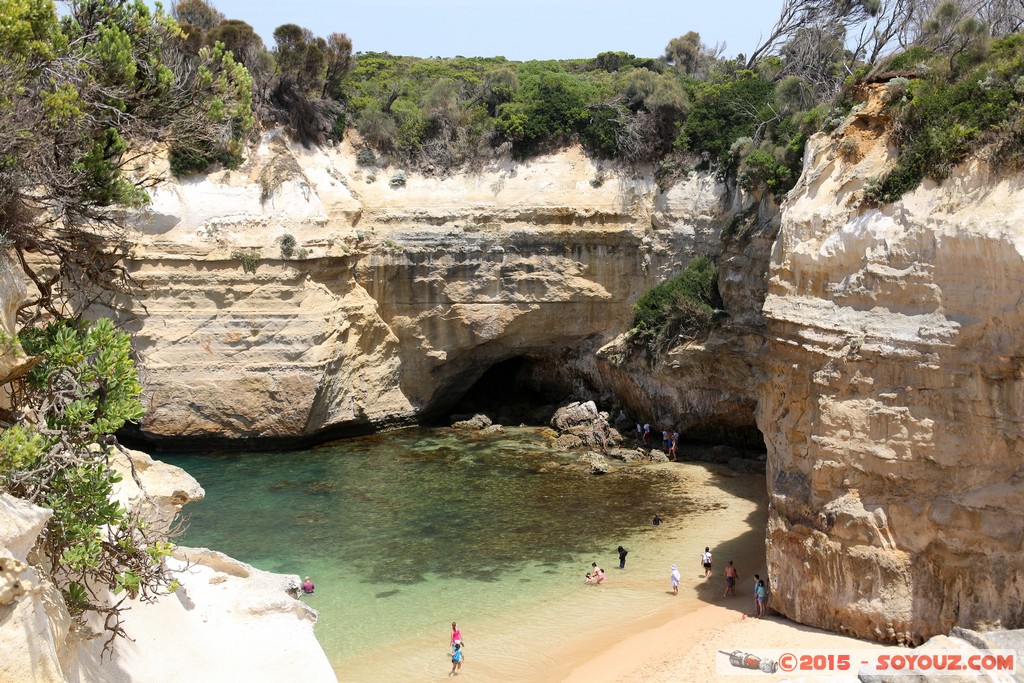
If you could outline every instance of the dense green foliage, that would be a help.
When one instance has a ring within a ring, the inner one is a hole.
[[[127,335],[116,331],[108,319],[90,325],[60,322],[25,330],[18,336],[24,352],[39,359],[28,375],[11,386],[18,405],[36,418],[11,425],[0,434],[0,489],[53,510],[39,544],[49,562],[49,577],[60,587],[73,616],[93,610],[109,616],[105,623],[113,635],[122,635],[118,617],[119,603],[111,606],[101,592],[105,589],[123,597],[146,597],[174,587],[164,572],[162,560],[171,548],[163,539],[150,539],[147,525],[136,515],[111,498],[114,486],[122,479],[108,464],[114,447],[107,436],[127,422],[141,418],[140,389]]]
[[[658,162],[670,156],[695,157],[699,163],[712,164],[728,174],[740,170],[747,153],[756,152],[744,184],[751,189],[782,193],[791,186],[799,170],[803,142],[818,122],[807,120],[806,109],[776,103],[776,84],[756,72],[739,70],[735,61],[701,57],[702,80],[673,68],[664,61],[637,58],[626,53],[602,53],[593,59],[513,63],[501,58],[424,59],[371,53],[359,55],[354,68],[339,84],[336,93],[365,143],[384,158],[368,151],[364,156],[384,163],[389,156],[408,163],[447,168],[486,157],[489,151],[506,144],[520,158],[579,141],[593,156],[635,163]],[[736,148],[733,143],[742,138],[758,141],[749,147]]]
[[[993,42],[991,49],[960,53],[951,60],[948,55],[918,47],[894,59],[893,65],[919,70],[921,76],[912,80],[898,79],[887,83],[890,105],[897,120],[893,140],[899,151],[898,161],[891,171],[868,188],[867,200],[879,202],[891,202],[918,186],[925,177],[939,182],[947,177],[955,166],[985,147],[992,148],[992,162],[1013,170],[1024,168],[1024,35],[1015,34]]]
[[[142,0],[81,0],[70,4],[68,14],[58,18],[53,0],[0,0],[0,237],[20,251],[44,254],[67,276],[73,268],[102,280],[96,266],[104,259],[88,249],[81,232],[101,224],[113,229],[117,214],[114,205],[138,206],[149,200],[145,189],[155,181],[139,160],[143,150],[160,144],[171,146],[174,159],[189,158],[189,167],[199,169],[206,160],[239,160],[254,122],[252,111],[252,82],[245,68],[219,46],[202,48],[195,56],[182,53],[180,27],[159,9],[152,11]],[[39,286],[41,299],[48,298],[51,286]],[[48,313],[60,316],[56,305]],[[30,275],[39,284],[43,279]]]
[[[715,310],[721,308],[722,303],[717,284],[718,268],[708,256],[701,256],[692,260],[682,272],[646,293],[635,303],[632,329],[633,339],[646,345],[652,350],[657,350],[681,341],[694,338],[712,327],[715,319]]]

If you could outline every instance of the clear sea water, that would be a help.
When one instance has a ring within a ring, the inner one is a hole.
[[[540,680],[536,672],[551,663],[535,644],[587,629],[595,615],[609,617],[628,604],[633,613],[664,604],[664,594],[650,586],[668,579],[664,558],[644,557],[645,538],[658,532],[650,523],[654,510],[682,516],[688,498],[654,468],[621,468],[615,475],[595,476],[577,461],[579,454],[554,451],[537,428],[511,428],[504,435],[490,436],[446,429],[411,429],[345,440],[306,451],[160,456],[194,475],[206,489],[206,499],[184,508],[190,522],[181,545],[213,548],[267,571],[312,576],[317,592],[303,598],[321,614],[315,631],[341,681],[436,680],[448,673],[447,647],[451,621],[459,621],[467,642],[465,672],[477,680]],[[595,560],[609,573],[609,582],[598,588],[582,585],[582,577]],[[626,572],[619,572],[616,548],[620,543],[632,550]]]

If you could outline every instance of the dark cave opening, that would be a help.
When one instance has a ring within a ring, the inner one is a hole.
[[[499,424],[522,424],[535,425],[546,424],[558,405],[572,394],[572,386],[553,370],[553,362],[518,356],[497,363],[487,369],[454,405],[450,412],[454,416],[464,416],[483,413]]]

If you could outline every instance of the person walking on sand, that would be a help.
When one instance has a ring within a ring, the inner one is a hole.
[[[731,559],[724,570],[726,588],[723,597],[726,597],[730,595],[735,596],[735,588],[738,578],[738,573]]]
[[[463,640],[460,629],[458,628],[457,623],[453,621],[451,627],[451,633],[450,644],[453,645],[458,644],[462,644]]]
[[[680,579],[680,574],[677,565],[673,564],[671,567],[670,582],[673,596],[678,595],[678,591]]]
[[[754,590],[753,595],[755,603],[755,611],[754,615],[756,616],[757,610],[757,588],[758,584],[761,580],[759,574],[754,574]]]
[[[459,675],[464,660],[464,656],[461,642],[456,642],[453,646],[453,651],[451,657],[452,665],[452,669],[449,676]]]
[[[626,557],[629,552],[620,545],[617,550],[619,557],[619,565],[620,569],[625,568]]]
[[[701,563],[704,569],[705,573],[705,578],[711,577],[712,571],[712,554],[709,547],[706,547],[702,555],[701,559]]]

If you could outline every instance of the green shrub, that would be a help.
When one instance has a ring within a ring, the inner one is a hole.
[[[181,178],[201,173],[207,170],[212,163],[212,160],[204,154],[192,149],[185,149],[172,147],[169,154],[170,170],[174,176]]]
[[[887,70],[892,71],[925,70],[920,67],[928,64],[937,57],[937,53],[933,50],[921,45],[916,45],[893,57],[886,66]]]
[[[586,81],[575,75],[571,75],[548,63],[529,63],[522,68],[519,78],[520,84],[513,101],[499,108],[498,123],[499,130],[512,141],[517,152],[521,155],[530,154],[540,149],[545,142],[561,140],[575,131],[580,124],[589,118],[589,112],[586,106],[590,98],[590,89]]]
[[[694,258],[681,273],[643,295],[634,306],[634,315],[632,329],[634,340],[644,343],[653,351],[666,347],[682,339],[692,339],[714,326],[715,310],[721,308],[721,299],[717,285],[718,268],[708,256]]]
[[[280,249],[282,258],[287,259],[292,257],[295,251],[296,244],[296,240],[292,234],[285,234],[280,239]]]
[[[166,574],[163,559],[172,549],[165,539],[157,539],[141,517],[110,498],[121,476],[109,467],[109,458],[117,447],[111,433],[142,416],[141,392],[127,334],[116,331],[108,319],[89,324],[62,321],[24,330],[18,335],[25,352],[42,359],[27,376],[11,384],[16,404],[37,416],[41,424],[17,423],[0,433],[0,490],[53,510],[40,541],[44,571],[61,590],[71,615],[81,623],[90,610],[104,615],[104,627],[113,634],[106,643],[109,647],[115,636],[125,634],[120,625],[121,604],[110,606],[100,590],[146,600],[159,593],[175,590],[176,585]]]
[[[901,97],[905,102],[895,108],[896,123],[892,140],[898,151],[897,163],[880,182],[877,192],[865,192],[865,199],[875,203],[892,202],[914,189],[927,177],[939,182],[947,178],[954,168],[985,146],[991,146],[993,163],[1016,168],[1020,155],[1013,152],[1021,138],[1019,132],[1024,124],[1024,88],[1016,88],[1024,65],[1024,54],[1018,47],[1024,43],[1018,36],[1009,36],[994,43],[988,59],[969,72],[963,73],[937,70],[909,83],[908,92]],[[901,56],[893,59],[893,64],[900,64],[911,57]],[[913,47],[907,54],[914,53],[916,59],[925,54]]]
[[[738,175],[739,184],[744,189],[751,192],[765,190],[777,194],[791,187],[792,173],[771,151],[763,149],[754,149],[745,156],[740,163]]]
[[[243,272],[251,274],[256,273],[260,259],[260,255],[258,251],[250,251],[236,250],[231,253],[231,259],[239,260],[242,264]]]
[[[373,151],[367,148],[361,148],[358,152],[356,158],[357,164],[361,166],[374,166],[377,162],[377,158]]]
[[[677,141],[677,146],[703,155],[709,160],[729,166],[729,151],[736,138],[752,136],[758,120],[770,120],[775,116],[770,110],[774,98],[772,83],[761,79],[751,72],[741,72],[737,78],[723,82],[710,84],[700,83],[692,85],[695,91],[689,115]]]

